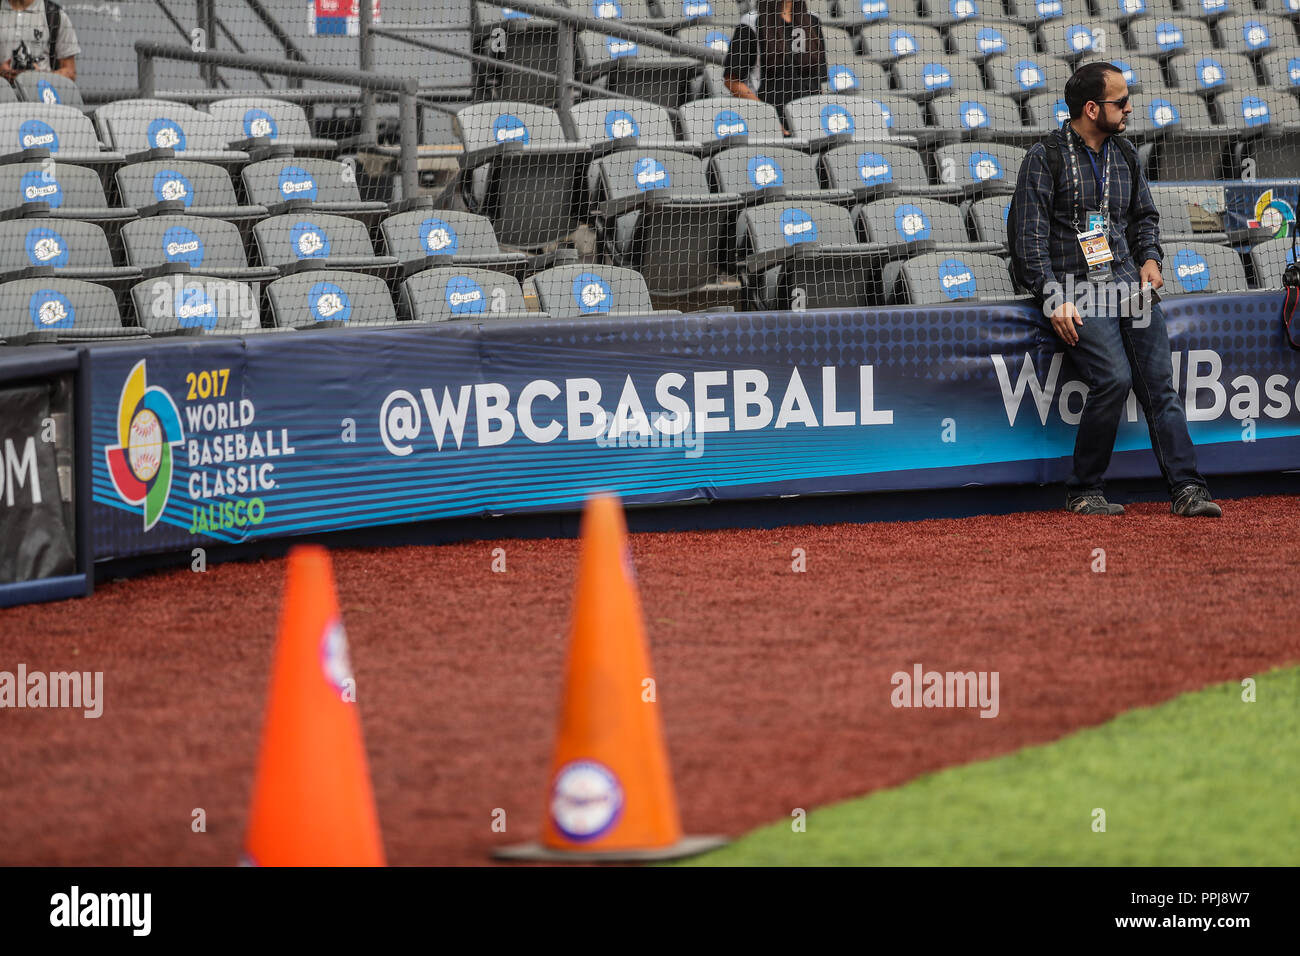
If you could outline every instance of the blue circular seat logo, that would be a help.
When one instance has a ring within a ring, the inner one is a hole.
[[[750,183],[757,189],[784,185],[783,169],[777,161],[768,156],[759,154],[749,158],[747,165],[747,172]]]
[[[516,142],[525,145],[529,142],[530,136],[527,125],[518,117],[513,114],[504,113],[496,117],[492,124],[493,140],[498,143]]]
[[[199,235],[184,226],[173,226],[165,231],[162,238],[163,253],[167,262],[185,262],[193,269],[199,268],[203,261],[205,253],[204,245]]]
[[[885,155],[875,152],[867,152],[859,155],[857,162],[858,175],[863,182],[868,185],[874,185],[893,182],[892,167]]]
[[[38,170],[34,169],[24,174],[20,181],[20,190],[23,202],[46,202],[53,209],[58,208],[62,205],[63,197],[61,186],[51,171],[47,176],[45,169]]]
[[[70,300],[61,292],[51,289],[40,289],[33,293],[29,300],[29,316],[34,326],[40,330],[65,329],[73,327],[75,319],[75,310]]]
[[[458,235],[453,227],[445,221],[438,218],[428,218],[421,223],[419,232],[421,247],[427,255],[455,255],[459,245]]]
[[[593,0],[592,5],[592,16],[601,19],[621,19],[624,15],[620,4],[614,0]]]
[[[502,8],[503,17],[508,20],[515,19],[530,19],[532,15],[525,12],[506,7]]]
[[[1119,69],[1124,77],[1126,84],[1134,84],[1134,74],[1131,66],[1126,61],[1114,59],[1110,61],[1112,65]]]
[[[1268,101],[1262,98],[1251,95],[1246,95],[1242,97],[1241,110],[1244,123],[1249,127],[1269,124],[1271,119]]]
[[[316,201],[318,191],[316,182],[308,171],[298,166],[287,166],[281,169],[278,179],[278,188],[283,200],[304,199],[311,201]]]
[[[1202,88],[1210,88],[1222,85],[1226,77],[1221,63],[1213,58],[1205,57],[1198,60],[1195,65],[1197,83]]]
[[[46,149],[53,153],[59,150],[59,139],[57,134],[51,126],[43,121],[35,119],[30,119],[23,122],[19,128],[19,146],[20,150],[37,149]]]
[[[683,15],[688,18],[693,19],[701,17],[711,17],[713,14],[713,9],[709,0],[684,0],[683,7]]]
[[[1002,218],[1005,224],[1009,218],[1010,203],[1009,201],[1003,206],[1002,213]]]
[[[1271,43],[1271,38],[1267,26],[1256,20],[1251,20],[1242,25],[1242,37],[1247,48],[1253,51],[1269,47]]]
[[[987,110],[981,103],[974,101],[962,101],[960,105],[960,116],[963,129],[978,129],[989,125],[990,120]]]
[[[350,321],[352,306],[347,292],[335,283],[324,281],[313,284],[308,293],[308,305],[310,314],[318,321]]]
[[[647,156],[636,160],[634,168],[634,177],[637,188],[642,191],[655,189],[668,188],[671,184],[671,178],[666,168],[656,158]]]
[[[309,221],[299,221],[292,226],[290,232],[290,242],[296,259],[325,258],[330,255],[330,242],[327,232],[316,224]]]
[[[918,46],[914,36],[907,31],[899,29],[891,32],[890,39],[890,49],[893,55],[900,58],[916,54]]]
[[[1006,41],[1004,36],[999,30],[989,27],[983,27],[977,32],[976,43],[976,48],[979,53],[989,55],[1004,52],[1006,47]]]
[[[61,103],[61,99],[57,89],[52,83],[44,79],[37,80],[37,92],[39,101],[48,105],[57,105]]]
[[[1149,110],[1151,121],[1156,127],[1161,128],[1179,123],[1180,119],[1180,113],[1176,106],[1168,100],[1163,98],[1156,98],[1150,103]]]
[[[1004,178],[1004,172],[999,160],[994,154],[983,151],[972,151],[968,161],[968,167],[971,178],[978,182]]]
[[[147,140],[151,147],[161,149],[165,148],[177,151],[184,151],[186,147],[186,137],[183,128],[173,120],[166,118],[156,118],[150,122],[147,128]]]
[[[859,81],[855,72],[849,67],[839,64],[828,67],[827,78],[829,88],[836,92],[855,89],[859,86]]]
[[[1033,90],[1044,86],[1046,80],[1042,69],[1035,61],[1022,59],[1017,63],[1015,76],[1018,86],[1023,90]]]
[[[174,312],[179,326],[186,328],[200,327],[210,330],[216,327],[219,317],[217,308],[205,291],[201,284],[193,283],[184,286],[176,292],[174,303]]]
[[[1061,0],[1036,0],[1036,14],[1039,19],[1049,19],[1061,16],[1063,15],[1063,5]]]
[[[1155,38],[1157,46],[1163,51],[1179,48],[1183,45],[1183,36],[1180,28],[1175,24],[1165,21],[1160,21],[1155,27]]]
[[[922,73],[923,86],[928,90],[949,88],[952,84],[951,72],[943,64],[930,62],[924,65]]]
[[[172,201],[181,201],[187,209],[193,203],[193,189],[192,184],[186,176],[174,170],[162,170],[155,174],[152,185],[153,193],[157,202]]]
[[[454,276],[447,281],[444,296],[447,307],[455,315],[483,313],[486,309],[486,295],[479,284],[467,276]]]
[[[734,110],[727,109],[720,111],[715,115],[714,124],[714,136],[719,139],[737,135],[747,135],[748,131],[746,122],[742,115]]]
[[[978,16],[979,10],[975,0],[949,0],[949,11],[953,18],[959,20],[963,20]]]
[[[931,225],[929,219],[921,208],[912,203],[904,203],[895,208],[894,215],[896,231],[905,241],[915,241],[929,239],[931,234]]]
[[[246,136],[252,138],[265,138],[273,140],[278,137],[278,125],[270,113],[259,108],[251,108],[245,112],[243,119],[243,127]]]
[[[1063,98],[1057,100],[1053,106],[1053,114],[1058,126],[1064,125],[1070,118],[1069,109]]]
[[[779,223],[782,236],[787,245],[792,245],[800,243],[816,241],[818,234],[817,222],[804,210],[797,208],[791,208],[783,211],[780,216]]]
[[[976,279],[973,271],[961,260],[952,258],[942,261],[938,267],[937,272],[940,287],[947,297],[954,300],[959,299],[972,298],[976,293]]]
[[[611,110],[606,113],[604,126],[607,140],[615,140],[639,136],[639,125],[634,117],[629,111],[621,110]]]
[[[69,252],[66,242],[58,232],[43,226],[28,231],[25,238],[25,247],[30,263],[35,266],[47,266],[55,268],[62,268],[67,266],[69,259]]]
[[[730,39],[729,35],[720,31],[714,30],[706,33],[705,42],[710,48],[725,54],[729,51],[730,43]]]
[[[1146,11],[1146,4],[1145,0],[1115,0],[1118,9],[1120,13],[1131,16],[1135,16],[1140,15]]]
[[[839,104],[828,104],[820,110],[820,121],[823,131],[828,135],[851,134],[855,132],[856,126],[853,116],[845,107]]]
[[[872,22],[889,17],[889,6],[887,0],[861,0],[860,9],[863,19],[867,22]]]
[[[619,38],[609,37],[606,41],[608,55],[611,60],[627,56],[634,56],[638,54],[638,44],[633,41]]]
[[[612,303],[612,289],[604,278],[594,273],[584,272],[575,277],[572,284],[572,297],[582,314],[610,313]]]
[[[1287,71],[1290,84],[1294,86],[1300,85],[1300,57],[1293,57],[1288,62]]]
[[[1179,250],[1173,257],[1173,273],[1180,285],[1189,292],[1204,292],[1210,285],[1210,268],[1208,262],[1200,255],[1193,250],[1184,248]]]
[[[1067,42],[1070,53],[1080,53],[1092,49],[1094,42],[1092,30],[1088,26],[1081,24],[1075,24],[1067,29]]]

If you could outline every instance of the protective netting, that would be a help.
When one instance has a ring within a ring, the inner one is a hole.
[[[357,87],[216,64],[155,60],[153,98],[139,97],[136,40],[330,67],[358,68],[362,57],[355,0],[65,3],[79,50],[70,58],[66,27],[51,52],[42,7],[0,31],[13,80],[0,93],[0,337],[10,342],[171,333],[182,327],[222,331],[498,317],[562,317],[712,308],[781,309],[1008,300],[1022,294],[1008,271],[1006,214],[1025,152],[1068,118],[1063,85],[1079,64],[1102,59],[1123,71],[1132,109],[1126,129],[1159,210],[1167,295],[1279,288],[1292,252],[1300,171],[1300,0],[810,0],[788,25],[737,0],[570,0],[576,23],[466,0],[384,0],[374,14],[372,73],[418,80],[422,95],[415,140],[402,142],[395,97],[376,95],[376,146],[367,141]],[[764,85],[764,43],[790,43],[795,67]],[[417,192],[402,195],[397,154],[418,149]],[[611,35],[616,23],[649,33]]]

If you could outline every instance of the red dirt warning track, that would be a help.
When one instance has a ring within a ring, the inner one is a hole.
[[[1221,521],[1175,519],[1164,504],[1138,504],[1119,520],[1048,513],[919,522],[690,533],[642,533],[632,540],[684,824],[688,831],[736,834],[791,813],[901,782],[930,770],[1011,751],[1208,684],[1300,660],[1294,610],[1299,593],[1300,509],[1291,497],[1228,501]],[[92,599],[0,611],[0,670],[104,670],[104,715],[95,721],[71,711],[0,710],[0,864],[232,864],[238,857],[251,788],[284,562],[212,565],[204,575],[181,570],[101,585]],[[386,851],[391,864],[484,864],[491,847],[536,838],[557,704],[577,541],[534,540],[333,552]],[[931,670],[1000,670],[1001,715],[982,720],[975,711],[892,709],[890,675],[917,663]],[[507,810],[508,833],[491,832],[493,808]],[[806,550],[807,573],[791,572],[793,548]],[[495,547],[506,548],[507,573],[490,570]],[[206,811],[207,833],[191,832],[192,810]],[[1096,547],[1106,550],[1106,573],[1091,572]]]

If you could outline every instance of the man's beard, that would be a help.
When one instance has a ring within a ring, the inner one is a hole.
[[[1100,130],[1109,135],[1121,133],[1126,122],[1126,118],[1122,118],[1118,123],[1111,123],[1107,121],[1103,121],[1099,118],[1097,125]]]

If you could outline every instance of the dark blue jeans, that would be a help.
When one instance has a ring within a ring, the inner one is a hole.
[[[1080,341],[1064,349],[1089,389],[1078,426],[1072,472],[1065,485],[1070,496],[1100,493],[1130,389],[1134,391],[1146,416],[1153,452],[1170,492],[1185,483],[1207,485],[1197,469],[1195,450],[1188,431],[1183,403],[1173,386],[1170,343],[1163,312],[1157,303],[1151,310],[1150,321],[1143,329],[1141,320],[1111,315],[1083,315],[1083,326],[1076,326]],[[1130,268],[1117,270],[1117,277],[1129,281],[1137,280],[1136,272]]]

